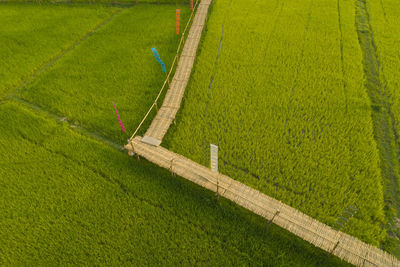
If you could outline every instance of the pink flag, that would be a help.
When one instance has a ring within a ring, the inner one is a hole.
[[[114,106],[114,108],[118,118],[118,120],[122,129],[122,131],[126,133],[126,132],[121,120],[115,105],[114,102],[112,102]]]

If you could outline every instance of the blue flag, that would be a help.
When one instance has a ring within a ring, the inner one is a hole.
[[[162,61],[156,49],[157,48],[152,48],[152,51],[157,61],[161,64],[162,68],[162,70],[165,74],[166,71],[166,68],[164,63]]]

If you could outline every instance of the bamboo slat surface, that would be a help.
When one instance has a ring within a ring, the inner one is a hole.
[[[167,92],[162,105],[155,118],[146,132],[144,137],[143,142],[156,146],[160,145],[164,136],[171,124],[174,120],[177,112],[179,110],[186,86],[190,77],[201,36],[204,26],[211,0],[202,0],[197,10],[185,44],[180,57],[177,68],[169,88]]]
[[[137,136],[125,148],[170,171],[199,185],[220,195],[257,214],[318,247],[348,262],[357,266],[383,266],[400,267],[400,262],[393,256],[373,246],[367,244],[345,233],[336,230],[285,204],[237,181],[227,176],[213,172],[209,169],[186,158],[170,151],[160,146],[155,146],[144,143],[141,137]]]
[[[224,175],[215,172],[184,157],[159,146],[170,125],[174,122],[176,114],[180,107],[193,65],[210,4],[212,0],[202,0],[199,5],[179,60],[176,71],[162,105],[143,138],[137,136],[128,143],[125,148],[172,172],[222,196],[259,215],[318,247],[356,266],[381,266],[400,267],[400,262],[393,256],[386,252],[365,243],[349,235],[334,229],[281,202]]]

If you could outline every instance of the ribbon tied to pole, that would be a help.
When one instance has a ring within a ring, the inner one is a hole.
[[[162,68],[162,70],[165,74],[166,73],[166,69],[165,65],[161,59],[158,53],[156,48],[152,48],[152,50],[153,54],[157,61],[161,64]]]

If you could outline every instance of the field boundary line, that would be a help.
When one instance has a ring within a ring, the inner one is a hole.
[[[20,83],[12,87],[17,88],[5,97],[5,99],[10,99],[17,95],[18,93],[28,85],[33,83],[36,78],[41,74],[46,71],[50,68],[67,54],[80,44],[98,31],[111,21],[115,17],[121,13],[126,8],[121,8],[116,10],[104,19],[96,24],[93,27],[83,34],[64,49],[63,49],[40,64],[38,67],[34,68],[33,73],[29,74],[22,78]]]
[[[293,83],[290,89],[290,93],[287,108],[286,116],[284,126],[284,130],[283,130],[285,135],[286,143],[290,143],[291,134],[290,131],[291,129],[289,125],[288,127],[290,113],[294,95],[296,90],[297,90],[298,85],[298,81],[301,67],[302,67],[302,63],[304,59],[304,54],[306,46],[307,35],[310,27],[312,14],[313,10],[314,0],[310,0],[309,6],[308,9],[307,18],[305,22],[305,27],[303,33],[302,40],[300,57],[297,63],[296,71],[294,75]]]
[[[123,145],[116,143],[112,140],[104,136],[99,133],[91,131],[84,127],[77,125],[70,121],[67,117],[60,115],[54,113],[54,112],[47,110],[36,104],[30,102],[24,99],[16,97],[11,97],[13,98],[6,100],[10,102],[14,101],[32,110],[38,111],[43,113],[49,117],[54,119],[60,122],[64,122],[68,124],[70,128],[79,132],[91,138],[101,142],[115,149],[120,151],[124,151]]]
[[[345,98],[346,100],[345,104],[346,116],[348,113],[348,94],[347,83],[345,79],[346,71],[345,72],[344,59],[344,41],[342,25],[342,21],[341,6],[340,4],[341,0],[337,0],[337,4],[338,22],[339,32],[340,40],[341,66],[342,80]]]
[[[216,72],[218,69],[218,64],[220,56],[222,49],[224,31],[224,27],[227,15],[231,10],[233,0],[231,0],[229,4],[228,8],[225,8],[226,12],[223,19],[221,29],[221,35],[219,44],[216,57],[213,66],[211,73],[210,81],[207,92],[207,98],[205,102],[205,108],[204,115],[207,119],[210,103],[212,99],[212,86],[215,78]],[[202,145],[204,153],[204,156],[208,156],[207,155],[208,143],[207,145],[206,140],[205,131],[206,125],[203,125],[202,130]],[[209,122],[206,124],[208,125],[208,129],[211,130],[211,123]],[[248,14],[248,12],[247,11],[246,18]]]

